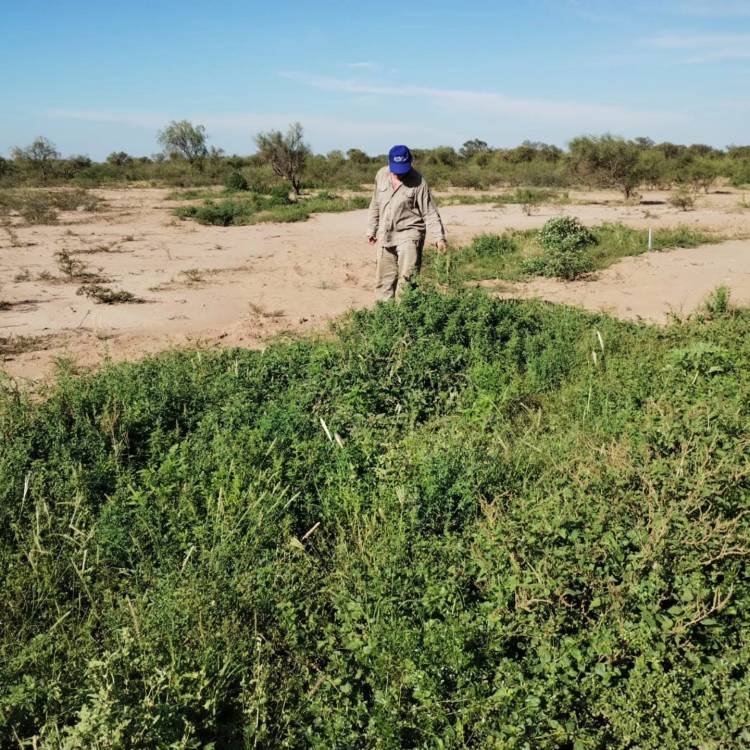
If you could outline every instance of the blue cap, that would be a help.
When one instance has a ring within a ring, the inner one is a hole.
[[[394,145],[389,152],[389,168],[392,173],[399,175],[407,174],[411,169],[412,156],[410,150],[404,145]]]

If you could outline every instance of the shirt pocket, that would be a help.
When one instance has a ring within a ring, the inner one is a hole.
[[[403,201],[404,207],[410,211],[414,211],[416,208],[416,204],[417,200],[416,195],[417,191],[416,188],[405,188],[404,190]]]
[[[383,207],[387,203],[390,198],[390,191],[388,185],[380,183],[377,187],[377,201],[380,207]]]

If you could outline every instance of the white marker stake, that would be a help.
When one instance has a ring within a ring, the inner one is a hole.
[[[652,229],[653,228],[649,227],[648,232],[648,251],[652,251],[653,249],[653,236]]]

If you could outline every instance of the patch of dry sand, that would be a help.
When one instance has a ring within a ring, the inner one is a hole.
[[[211,346],[258,346],[272,334],[316,327],[350,309],[373,304],[374,251],[365,241],[366,211],[316,215],[304,223],[259,225],[243,227],[206,227],[173,218],[165,189],[96,190],[106,202],[103,213],[65,215],[57,226],[14,227],[15,240],[0,228],[0,298],[12,305],[0,313],[0,336],[46,337],[35,349],[8,358],[0,365],[10,376],[37,379],[50,375],[57,357],[69,357],[82,366],[94,365],[107,356],[115,360],[135,359],[171,346],[202,342]],[[625,317],[662,321],[669,310],[688,313],[719,283],[730,285],[735,302],[750,302],[750,241],[736,241],[723,244],[626,259],[591,281],[570,283],[539,280],[513,287],[508,296],[532,296],[606,310]],[[540,207],[529,217],[517,206],[448,206],[440,210],[452,242],[459,244],[482,232],[539,227],[553,215],[576,215],[588,225],[613,220],[641,228],[688,224],[738,235],[750,236],[750,212],[739,207],[743,197],[735,191],[701,197],[697,210],[686,213],[670,208],[663,193],[647,193],[648,206],[622,206],[615,193],[573,193],[574,205]],[[76,294],[79,283],[59,283],[55,253],[64,250],[110,280],[114,288],[125,289],[147,301],[142,305],[101,305]]]

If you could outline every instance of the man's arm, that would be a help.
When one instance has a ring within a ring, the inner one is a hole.
[[[425,183],[418,192],[418,204],[426,226],[426,231],[435,243],[445,246],[446,242],[446,236],[444,226],[429,188]]]
[[[379,224],[379,214],[378,191],[377,180],[376,180],[372,198],[370,203],[368,215],[368,239],[372,243],[377,235]]]

